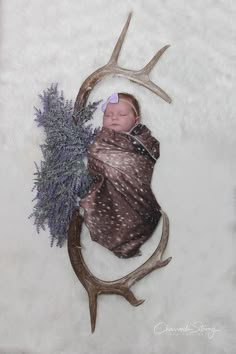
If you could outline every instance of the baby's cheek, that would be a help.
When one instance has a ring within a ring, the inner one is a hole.
[[[126,122],[127,129],[131,129],[135,124],[135,119],[131,118],[129,118]]]
[[[103,127],[108,127],[109,126],[109,122],[107,120],[103,120]]]

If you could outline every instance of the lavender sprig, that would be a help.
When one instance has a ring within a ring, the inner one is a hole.
[[[35,205],[32,213],[29,217],[34,217],[34,222],[38,233],[42,228],[44,231],[46,224],[49,228],[51,237],[51,247],[56,240],[56,245],[62,247],[67,237],[67,232],[69,223],[73,210],[78,204],[80,199],[86,194],[93,179],[89,174],[86,165],[84,161],[87,153],[88,146],[92,143],[97,132],[97,129],[93,129],[91,125],[85,123],[92,119],[95,111],[100,101],[91,103],[87,106],[77,112],[73,113],[73,107],[72,100],[65,100],[63,92],[58,92],[58,84],[52,84],[51,87],[43,91],[43,94],[39,95],[42,105],[42,109],[35,108],[36,121],[39,127],[43,127],[45,131],[46,135],[45,143],[40,146],[43,154],[43,159],[40,164],[36,164],[36,169],[33,190],[36,190]]]

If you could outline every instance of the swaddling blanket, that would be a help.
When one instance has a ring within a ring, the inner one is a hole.
[[[144,125],[138,124],[129,132],[118,132],[104,127],[97,135],[93,144],[91,144],[88,150],[88,167],[89,171],[95,178],[86,196],[80,201],[80,205],[84,208],[84,220],[90,232],[92,240],[97,242],[112,251],[117,256],[121,258],[126,258],[142,254],[139,248],[152,234],[158,223],[161,216],[160,207],[151,189],[151,181],[154,165],[159,155],[159,143],[151,134],[150,130]]]

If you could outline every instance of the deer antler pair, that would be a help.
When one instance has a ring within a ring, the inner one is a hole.
[[[82,255],[80,241],[80,235],[83,221],[83,217],[80,214],[77,208],[73,214],[69,227],[68,236],[68,251],[72,266],[78,278],[87,291],[89,299],[91,327],[92,333],[95,329],[97,306],[97,296],[102,293],[117,294],[126,298],[132,305],[137,306],[143,303],[145,300],[137,300],[130,288],[134,283],[156,269],[166,265],[170,262],[171,257],[168,258],[162,262],[162,256],[167,245],[169,234],[169,223],[167,215],[161,210],[163,221],[162,236],[159,244],[156,250],[150,258],[143,264],[135,270],[122,278],[112,281],[104,281],[95,277],[90,271],[86,265]],[[108,63],[91,74],[83,83],[77,96],[74,108],[75,113],[85,106],[89,95],[91,91],[98,82],[107,76],[112,74],[118,76],[124,77],[149,89],[169,103],[171,102],[171,98],[159,87],[150,80],[149,75],[151,71],[161,56],[170,45],[167,45],[160,49],[147,65],[142,70],[128,70],[120,67],[117,63],[121,48],[128,29],[132,14],[130,13],[120,36],[118,40]]]

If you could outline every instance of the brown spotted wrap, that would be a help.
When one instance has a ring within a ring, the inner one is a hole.
[[[91,186],[87,195],[80,201],[80,205],[84,208],[84,221],[90,232],[92,240],[97,242],[112,251],[117,256],[121,258],[126,258],[142,254],[138,248],[153,234],[161,216],[160,207],[151,189],[151,180],[155,163],[159,155],[159,143],[151,134],[149,129],[145,125],[139,124],[128,133],[124,132],[119,132],[106,128],[102,128],[100,132],[98,133],[94,142],[88,149],[88,166],[90,174],[94,176],[95,180]]]

